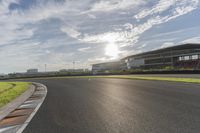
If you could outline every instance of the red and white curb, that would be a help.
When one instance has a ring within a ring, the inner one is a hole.
[[[34,87],[35,85],[35,90],[29,98],[27,99],[20,105],[14,110],[11,112],[5,117],[1,120],[0,121],[0,133],[22,133],[23,131],[29,123],[38,110],[42,104],[45,98],[47,93],[47,89],[46,86],[43,85],[38,83],[33,83]]]

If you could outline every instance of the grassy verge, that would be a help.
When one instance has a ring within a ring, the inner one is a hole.
[[[178,82],[193,83],[200,83],[200,79],[194,78],[176,78],[172,77],[174,78],[170,77],[151,77],[139,76],[128,75],[124,76],[95,76],[92,78],[115,78],[126,79],[141,80],[148,80],[163,81],[169,81]],[[89,77],[90,78],[93,76]]]
[[[163,81],[169,81],[178,82],[193,83],[200,83],[200,79],[196,78],[183,78],[169,77],[151,77],[139,76],[135,76],[129,75],[131,76],[108,76],[108,78],[116,78],[127,79],[131,79],[144,80],[148,80]]]
[[[0,82],[0,93],[1,93],[13,87],[13,84],[9,83],[9,84],[5,82]]]
[[[141,80],[147,80],[162,81],[168,81],[177,82],[192,83],[196,83],[200,84],[200,78],[184,78],[168,77],[158,77],[160,76],[156,77],[158,76],[151,77],[149,76],[145,77],[147,76],[143,76],[127,75],[111,75],[107,76],[72,76],[56,77],[52,77],[36,78],[32,78],[35,79],[61,79],[66,78],[64,79],[69,78],[69,79],[74,78],[111,78],[126,79]]]
[[[0,107],[1,107],[13,100],[18,96],[27,90],[27,89],[29,85],[29,83],[21,82],[0,82]]]

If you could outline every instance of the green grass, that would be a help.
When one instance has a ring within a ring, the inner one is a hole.
[[[135,76],[129,75],[131,76],[124,75],[126,76],[108,76],[108,78],[114,78],[129,79],[144,80],[148,80],[163,81],[169,81],[178,82],[193,83],[200,83],[200,79],[196,78],[183,78],[169,77],[151,77],[139,76]]]
[[[126,75],[122,76],[124,75],[120,76],[122,75],[118,76],[119,75],[115,76],[95,76],[91,78],[115,78],[126,79],[141,80],[148,80],[163,81],[169,81],[178,82],[193,83],[200,83],[200,79],[194,78],[178,78],[172,77],[174,78],[170,77],[150,77],[140,76]],[[92,77],[87,77],[90,78]]]
[[[56,77],[50,77],[32,78],[35,79],[57,79],[55,78],[59,79],[66,78],[64,79],[69,78],[69,79],[72,78],[112,78],[125,79],[140,80],[147,80],[162,81],[180,82],[189,83],[196,83],[200,84],[200,78],[184,78],[168,77],[161,77],[157,76],[159,77],[155,76],[153,77],[147,76],[143,76],[127,75],[111,75],[107,76],[72,76]]]
[[[13,88],[13,84],[4,82],[0,82],[0,93],[1,93],[11,88],[12,86]]]
[[[17,97],[21,94],[26,91],[30,83],[22,82],[0,82],[0,107],[4,106],[5,105],[16,98]]]

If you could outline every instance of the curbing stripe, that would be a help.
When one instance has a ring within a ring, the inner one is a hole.
[[[27,117],[28,118],[24,119],[22,123],[17,123],[14,125],[9,126],[9,122],[7,127],[5,124],[3,128],[2,126],[0,129],[0,133],[22,133],[37,112],[44,101],[46,97],[47,93],[47,87],[45,85],[38,83],[32,82],[32,88],[34,87],[33,93],[24,99],[22,99],[26,97],[22,97],[20,101],[21,104],[17,104],[18,106],[12,106],[12,108],[13,110],[4,117],[1,121],[8,119],[7,117],[12,111],[20,109],[21,109],[25,108],[21,106],[29,105],[31,107],[26,107],[28,108],[32,108],[33,110],[33,112],[32,113],[28,115],[23,115]],[[39,93],[40,95],[41,93],[41,97],[40,97],[36,100],[29,100],[30,97],[35,95]],[[26,94],[25,96],[27,96]],[[19,102],[18,100],[17,102]],[[13,108],[15,107],[15,109]]]
[[[42,86],[44,88],[45,92],[44,96],[41,100],[41,101],[37,106],[35,109],[28,118],[25,122],[19,129],[16,133],[22,133],[27,126],[30,122],[34,116],[37,112],[44,101],[47,93],[47,89],[46,86],[43,85],[38,83],[33,83],[36,84],[39,86]]]
[[[25,92],[15,99],[0,109],[0,120],[4,119],[5,117],[13,111],[19,106],[23,103],[34,93],[35,89],[36,88],[32,85],[30,85],[29,89],[25,91]]]
[[[18,125],[14,126],[7,127],[0,129],[0,133],[15,133],[13,132],[18,130],[16,129],[20,126]]]

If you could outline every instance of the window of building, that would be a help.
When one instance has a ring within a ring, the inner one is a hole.
[[[185,60],[183,56],[181,56],[180,58],[179,56],[179,61],[181,61]]]
[[[190,56],[184,56],[184,60],[190,60]]]
[[[192,55],[192,60],[197,60],[198,59],[198,55]]]

